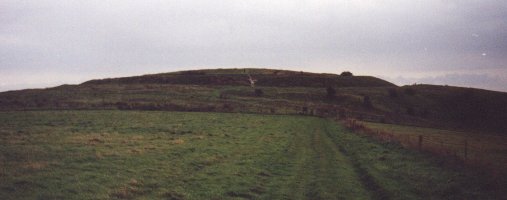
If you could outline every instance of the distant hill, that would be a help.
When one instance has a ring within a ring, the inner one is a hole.
[[[382,79],[368,76],[344,76],[333,74],[323,74],[283,70],[261,69],[207,69],[118,78],[91,80],[78,85],[64,85],[52,88],[14,91],[0,93],[0,111],[17,110],[115,109],[222,112],[234,112],[280,114],[299,114],[343,118],[355,118],[364,120],[391,123],[500,133],[504,134],[507,129],[507,93],[468,88],[428,85],[416,85],[399,87]],[[249,76],[256,80],[255,88],[250,87]]]
[[[83,84],[109,84],[113,83],[118,84],[173,84],[196,85],[206,85],[210,86],[215,85],[249,86],[248,74],[254,75],[258,86],[279,87],[369,87],[380,87],[395,86],[394,84],[374,77],[364,76],[341,76],[333,74],[322,74],[282,70],[260,69],[220,69],[216,70],[202,70],[184,71],[171,73],[147,75],[131,77],[96,80],[86,82]]]

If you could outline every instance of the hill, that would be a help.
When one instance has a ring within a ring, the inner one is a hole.
[[[476,89],[445,86],[417,85],[400,87],[378,78],[367,76],[344,76],[333,74],[322,74],[282,70],[260,69],[210,69],[206,70],[197,70],[88,81],[78,85],[64,85],[52,88],[14,91],[0,93],[0,110],[46,110],[77,109],[100,110],[104,109],[137,110],[199,111],[210,112],[229,112],[314,115],[324,117],[353,118],[377,122],[401,124],[501,133],[507,129],[507,105],[507,93],[496,92]],[[250,85],[249,76],[257,80],[253,89]]]
[[[394,86],[394,84],[388,82],[374,77],[364,76],[341,76],[333,74],[321,74],[304,72],[300,72],[284,70],[258,69],[219,69],[215,70],[198,70],[159,74],[120,78],[87,81],[83,84],[173,84],[194,85],[217,86],[227,85],[230,86],[250,86],[248,75],[254,75],[258,86],[275,87],[364,87],[379,87]]]

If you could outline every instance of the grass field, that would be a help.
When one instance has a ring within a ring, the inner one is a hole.
[[[496,187],[478,172],[467,169],[447,166],[443,161],[429,155],[407,150],[395,145],[379,143],[371,139],[351,133],[333,121],[314,117],[237,114],[135,111],[19,111],[15,112],[0,112],[0,198],[5,199],[233,199],[490,199],[501,198],[502,187]]]

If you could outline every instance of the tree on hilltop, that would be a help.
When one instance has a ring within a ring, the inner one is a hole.
[[[342,76],[353,76],[353,74],[352,73],[348,71],[345,71],[340,74]]]

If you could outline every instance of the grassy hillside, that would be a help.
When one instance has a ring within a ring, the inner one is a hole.
[[[83,83],[86,84],[172,84],[195,85],[204,85],[209,86],[218,85],[241,86],[249,86],[248,75],[253,75],[257,82],[257,86],[286,87],[379,87],[394,86],[393,84],[377,78],[365,76],[342,76],[331,74],[321,74],[281,70],[259,69],[220,69],[216,70],[203,70],[185,71],[172,73],[158,74],[130,77],[98,80],[94,80]]]
[[[0,184],[0,196],[4,199],[256,199],[490,199],[501,198],[502,187],[495,188],[484,175],[462,168],[448,167],[440,160],[427,155],[406,150],[395,145],[383,144],[351,133],[333,121],[314,117],[211,113],[111,111],[17,111],[13,112],[0,112]]]
[[[98,109],[191,111],[214,112],[231,112],[277,114],[301,114],[327,117],[356,118],[369,121],[473,131],[492,132],[506,134],[507,123],[503,123],[507,117],[507,94],[503,93],[476,89],[442,86],[420,85],[398,87],[386,81],[377,78],[365,76],[343,76],[332,74],[320,74],[281,70],[259,69],[210,69],[178,72],[88,81],[78,85],[63,85],[55,88],[13,91],[0,93],[0,110],[25,110]],[[255,89],[250,87],[249,76],[257,80]],[[330,87],[332,96],[328,91]]]
[[[415,86],[403,87],[403,90],[413,90],[415,94],[413,95],[416,99],[412,106],[413,110],[413,115],[418,116],[422,116],[427,115],[428,118],[437,121],[444,121],[458,128],[475,127],[477,130],[496,131],[500,133],[506,133],[507,127],[505,122],[507,119],[507,93],[498,92],[476,89],[443,86],[423,85],[417,85]]]

